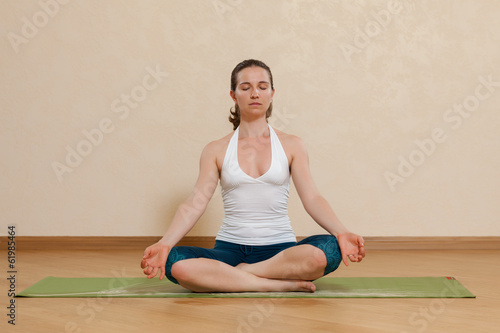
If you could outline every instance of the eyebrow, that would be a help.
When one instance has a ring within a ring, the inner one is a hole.
[[[258,84],[263,84],[261,83],[269,84],[271,84],[267,81],[259,81]],[[247,84],[252,84],[249,82],[242,82],[238,85]]]

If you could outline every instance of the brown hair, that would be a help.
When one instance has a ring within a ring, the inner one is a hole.
[[[270,68],[266,64],[261,61],[253,59],[249,59],[241,62],[234,68],[231,74],[231,89],[233,92],[236,90],[237,80],[237,76],[240,71],[246,68],[255,66],[260,67],[266,70],[270,78],[271,89],[274,89],[273,82],[273,77]],[[228,117],[229,121],[233,124],[233,130],[236,130],[240,123],[240,110],[237,104],[230,109],[230,116]],[[272,112],[273,107],[272,101],[266,113],[266,120],[270,117]]]

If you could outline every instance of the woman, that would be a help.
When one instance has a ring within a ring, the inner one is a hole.
[[[230,95],[236,105],[229,118],[233,124],[234,132],[206,146],[201,155],[199,177],[191,194],[179,207],[170,226],[162,239],[145,250],[141,266],[148,278],[154,278],[160,270],[160,280],[164,277],[186,288],[196,292],[304,291],[315,292],[315,286],[312,281],[330,273],[338,267],[342,260],[347,267],[349,261],[360,262],[365,255],[363,238],[348,231],[342,224],[314,184],[309,167],[307,151],[301,139],[274,129],[266,122],[272,111],[272,99],[275,92],[270,68],[261,61],[250,59],[239,63],[232,72]],[[216,238],[215,249],[205,249],[197,247],[175,246],[193,227],[205,210],[220,180],[225,212],[225,218]],[[331,234],[312,236],[297,243],[287,215],[288,193],[290,176],[292,176],[297,191],[305,209],[318,224]]]

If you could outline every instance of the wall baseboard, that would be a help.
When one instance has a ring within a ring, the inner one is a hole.
[[[162,237],[156,236],[133,236],[129,237],[97,236],[18,236],[15,238],[16,244],[16,250],[136,250],[143,250],[148,246],[158,241]],[[395,236],[393,237],[364,237],[366,244],[365,246],[367,250],[500,250],[500,236],[444,237],[403,237]],[[178,245],[191,246],[197,246],[207,248],[213,247],[216,238],[212,236],[188,236],[181,240]],[[7,250],[7,245],[8,239],[6,235],[0,238],[0,250]],[[306,237],[296,237],[300,240]]]
[[[457,237],[448,237],[444,236],[434,237],[403,237],[395,236],[393,237],[364,237],[366,245],[366,249],[377,250],[500,250],[500,236],[479,236]]]

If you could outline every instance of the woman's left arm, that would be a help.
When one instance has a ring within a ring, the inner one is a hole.
[[[315,184],[310,171],[308,154],[305,146],[303,142],[300,138],[293,136],[289,136],[287,140],[288,146],[291,156],[290,168],[294,184],[305,209],[310,216],[322,227],[337,238],[342,254],[343,260],[346,266],[348,265],[348,260],[355,262],[360,262],[365,255],[364,243],[364,239],[360,236],[350,232],[340,221],[325,198],[320,193]]]

